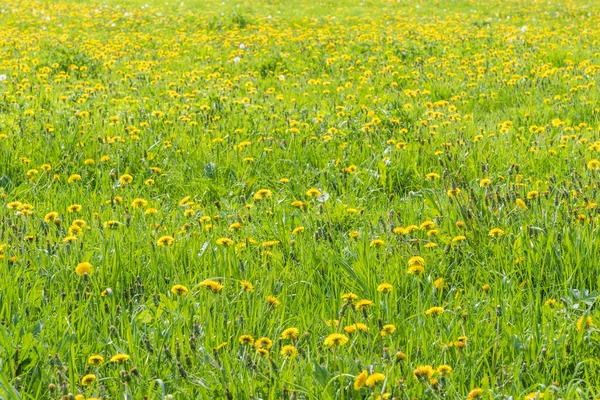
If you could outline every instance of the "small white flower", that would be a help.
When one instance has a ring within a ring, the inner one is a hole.
[[[240,50],[241,49],[245,49],[246,47],[246,45],[242,43],[242,44],[239,45]]]
[[[4,74],[0,74],[0,82],[5,81],[7,80],[7,76]]]
[[[239,63],[241,61],[240,57],[235,57],[233,60],[234,63]]]

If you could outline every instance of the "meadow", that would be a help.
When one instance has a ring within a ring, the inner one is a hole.
[[[121,1],[7,0],[0,3],[0,399],[600,399],[599,223],[600,133],[600,4],[591,0],[537,1],[503,0],[253,0]]]

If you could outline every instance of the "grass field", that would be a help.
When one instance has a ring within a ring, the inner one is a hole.
[[[600,4],[594,1],[451,0],[447,1],[378,0],[134,1],[4,0],[0,5],[0,398],[14,399],[600,399],[599,223],[600,133]]]

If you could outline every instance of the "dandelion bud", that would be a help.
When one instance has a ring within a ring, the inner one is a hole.
[[[51,383],[51,384],[48,385],[48,388],[49,392],[53,393],[56,389],[56,385],[55,385]]]
[[[75,400],[75,396],[71,393],[68,393],[66,398],[68,399],[66,400]]]
[[[165,346],[163,346],[165,354],[168,359],[173,359],[172,354],[166,344],[163,345]]]
[[[67,382],[65,381],[64,380],[61,384],[61,393],[64,397],[65,396],[68,394],[69,387]]]
[[[181,364],[178,361],[177,366],[177,367],[181,377],[185,379],[187,378],[187,373]]]

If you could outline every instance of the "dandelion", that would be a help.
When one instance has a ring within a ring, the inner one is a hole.
[[[526,204],[522,199],[518,198],[517,198],[515,202],[516,202],[517,207],[521,209],[521,210],[525,210],[527,209],[527,205]]]
[[[432,366],[428,365],[423,365],[425,366],[418,366],[413,372],[413,374],[418,380],[431,378],[435,372],[435,371]]]
[[[92,384],[96,379],[96,376],[93,374],[88,374],[82,377],[81,383],[83,386],[87,386]]]
[[[228,238],[224,237],[216,240],[216,244],[219,245],[226,247],[231,245],[234,243],[233,240],[232,240]]]
[[[240,344],[245,345],[253,345],[254,343],[255,342],[253,337],[249,335],[241,335],[238,340],[239,340]]]
[[[315,198],[321,196],[321,192],[318,189],[314,188],[310,188],[306,193],[306,195],[310,198]]]
[[[388,336],[393,334],[396,330],[396,329],[395,325],[391,324],[387,324],[383,326],[380,332],[381,336]]]
[[[375,239],[370,242],[370,247],[378,248],[382,247],[385,243],[386,242],[381,239]]]
[[[393,287],[391,284],[387,283],[382,283],[377,287],[377,291],[384,294],[390,293],[392,291]]]
[[[123,174],[119,179],[119,183],[123,186],[125,186],[130,184],[133,182],[133,178],[132,176],[128,174]]]
[[[385,381],[386,377],[384,374],[380,373],[374,373],[370,375],[369,375],[365,382],[365,385],[372,388],[373,387],[380,382],[381,382]]]
[[[584,331],[586,331],[589,327],[593,327],[594,325],[593,320],[591,316],[582,316],[577,320],[576,324],[576,328],[577,332]]]
[[[258,339],[257,339],[255,343],[255,347],[259,349],[264,349],[269,350],[272,346],[272,340],[266,337],[262,337]]]
[[[441,376],[450,374],[453,370],[449,365],[442,365],[437,368],[437,371]]]
[[[283,331],[281,335],[281,339],[288,340],[294,340],[298,339],[299,335],[299,330],[296,328],[288,328]]]
[[[474,400],[479,398],[483,392],[483,390],[479,388],[475,388],[469,392],[467,396],[467,400]]]
[[[361,300],[359,300],[355,305],[355,309],[358,310],[366,311],[369,308],[375,304],[370,300],[364,299]]]
[[[524,400],[532,400],[541,399],[545,398],[544,393],[538,392],[534,392],[527,394],[524,398]]]
[[[161,247],[165,247],[170,246],[174,243],[174,238],[171,236],[161,236],[157,241],[157,246]]]
[[[498,228],[493,228],[489,231],[488,236],[495,238],[497,238],[504,235],[505,233],[502,229]]]
[[[425,315],[435,317],[441,315],[444,311],[444,307],[434,306],[425,311]]]
[[[599,161],[596,159],[591,159],[587,164],[587,168],[590,170],[598,170],[600,167],[600,161]]]
[[[254,290],[254,286],[249,282],[244,280],[239,282],[242,289],[243,290],[247,292],[250,292]]]
[[[349,340],[350,339],[346,336],[342,334],[337,333],[333,333],[329,335],[328,335],[324,342],[324,345],[331,348],[332,347],[337,347],[345,345]]]
[[[353,387],[354,387],[354,390],[359,390],[364,386],[365,386],[368,376],[367,370],[363,370],[355,379]]]
[[[268,304],[274,307],[276,307],[280,305],[280,302],[276,297],[272,296],[267,296],[266,301]]]
[[[82,178],[81,175],[77,174],[74,174],[70,175],[67,181],[69,182],[67,183],[73,183],[81,181]]]
[[[93,265],[88,262],[83,262],[78,264],[75,270],[76,274],[80,276],[89,275],[91,275],[93,271]]]
[[[289,359],[297,356],[298,354],[297,348],[291,345],[286,345],[281,348],[280,354],[284,357]]]
[[[466,238],[466,237],[462,235],[458,235],[458,236],[453,237],[451,241],[454,244],[459,244],[467,239]]]
[[[126,354],[118,353],[111,357],[110,362],[118,363],[122,363],[130,359],[130,356]]]
[[[174,294],[179,296],[184,295],[188,293],[188,289],[184,286],[180,284],[176,284],[172,286],[171,291]]]
[[[204,280],[198,285],[201,287],[207,288],[209,290],[214,293],[219,293],[224,287],[225,286],[213,280]]]
[[[104,361],[104,357],[103,357],[100,355],[91,355],[88,359],[88,364],[95,365],[101,365]]]

